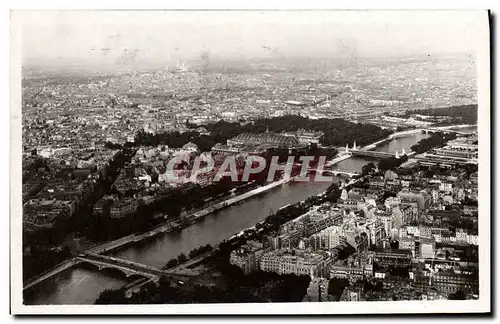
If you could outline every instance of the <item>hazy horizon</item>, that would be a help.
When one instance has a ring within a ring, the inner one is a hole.
[[[405,57],[444,54],[474,54],[478,43],[476,18],[480,11],[371,11],[134,11],[22,11],[22,61],[25,66],[69,67],[73,65],[112,68],[143,66],[172,67],[176,61],[197,61],[208,66],[215,61],[227,61],[307,59],[327,58],[335,59]]]

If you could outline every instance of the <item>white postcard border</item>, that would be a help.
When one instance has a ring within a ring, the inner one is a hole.
[[[20,113],[21,75],[20,71],[21,61],[21,17],[16,13],[12,15],[11,26],[11,62],[10,66],[11,78],[10,88],[11,102],[11,161],[10,165],[11,183],[10,201],[11,221],[11,313],[16,314],[354,314],[377,313],[385,314],[406,313],[443,313],[490,312],[491,291],[490,254],[491,245],[490,228],[490,153],[490,69],[487,12],[483,11],[470,12],[477,16],[479,36],[484,38],[477,52],[479,116],[478,126],[479,138],[479,158],[480,162],[479,173],[479,253],[480,273],[480,299],[467,301],[436,301],[350,302],[244,304],[140,305],[67,305],[27,306],[22,304],[22,240],[21,197],[21,182],[14,180],[21,175],[21,120]]]

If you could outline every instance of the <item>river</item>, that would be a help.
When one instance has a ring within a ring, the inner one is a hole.
[[[456,128],[451,128],[451,130],[456,130],[465,133],[471,133],[479,131],[477,126],[468,126],[470,127]]]
[[[121,287],[128,282],[123,275],[111,273],[100,272],[89,267],[81,266],[77,266],[66,270],[50,278],[31,288],[25,294],[24,299],[25,304],[30,305],[65,304],[69,305],[76,304],[93,304],[100,292],[106,289],[116,289]]]
[[[423,139],[429,136],[424,133],[417,133],[408,135],[404,137],[396,138],[389,141],[377,147],[373,150],[384,152],[395,154],[396,150],[398,150],[400,154],[403,148],[404,148],[406,152],[411,152],[411,146]]]
[[[207,244],[215,245],[229,236],[254,225],[282,206],[303,200],[308,197],[322,192],[331,184],[324,182],[291,182],[271,190],[259,196],[251,198],[238,205],[231,206],[216,213],[208,215],[197,223],[177,233],[166,233],[146,242],[114,252],[113,256],[159,267],[164,266],[168,260],[182,253],[187,253],[194,248]],[[129,281],[124,277],[114,274],[100,272],[94,269],[77,266],[61,273],[30,289],[25,295],[25,304],[92,304],[102,290],[120,287]],[[395,139],[378,146],[376,150],[386,152],[394,152],[403,148],[408,151],[411,146],[428,135],[418,133]],[[376,159],[361,157],[353,157],[336,164],[336,169],[348,171],[360,171],[362,166],[370,162],[376,162]]]

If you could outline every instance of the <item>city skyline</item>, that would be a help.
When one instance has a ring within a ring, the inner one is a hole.
[[[124,61],[150,65],[160,68],[182,61],[239,60],[311,58],[375,58],[448,54],[474,55],[478,40],[474,35],[478,26],[469,11],[417,11],[413,12],[397,11],[269,11],[265,12],[255,11],[196,12],[182,11],[135,12],[131,11],[111,12],[101,11],[49,12],[30,12],[30,22],[23,26],[23,63],[41,65],[63,65],[77,62],[82,65],[115,66]],[[141,21],[140,25],[133,24],[133,20]],[[45,17],[42,21],[40,15]]]

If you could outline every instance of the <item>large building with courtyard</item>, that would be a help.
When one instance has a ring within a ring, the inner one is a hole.
[[[212,152],[216,154],[229,155],[244,153],[254,155],[264,155],[271,149],[287,150],[290,154],[304,152],[312,145],[318,144],[320,139],[323,135],[323,133],[300,130],[296,132],[278,133],[270,132],[267,130],[263,133],[242,133],[235,137],[227,140],[226,144],[217,143],[212,149]]]

